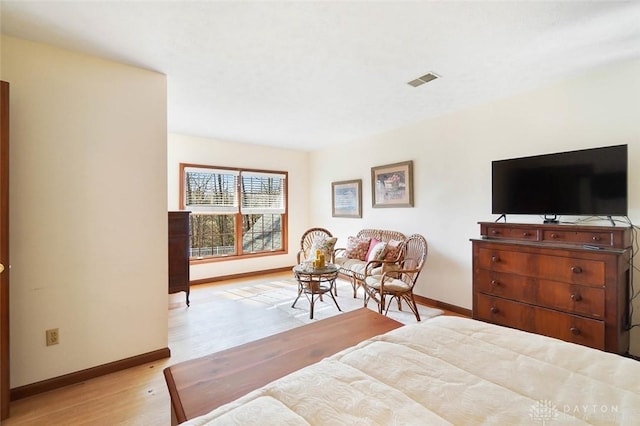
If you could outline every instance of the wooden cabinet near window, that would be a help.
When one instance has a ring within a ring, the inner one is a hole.
[[[488,322],[520,329],[611,352],[622,354],[628,352],[629,342],[628,330],[631,229],[627,227],[531,224],[487,223],[481,222],[481,239],[473,239],[473,318]]]
[[[186,303],[189,307],[189,297],[190,289],[189,284],[190,280],[189,271],[189,211],[173,211],[168,213],[168,269],[169,273],[168,282],[168,293],[174,293],[184,291],[186,292]]]

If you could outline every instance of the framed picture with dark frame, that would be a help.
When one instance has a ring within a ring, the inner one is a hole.
[[[413,207],[414,203],[413,198],[413,161],[405,161],[405,162],[373,167],[371,169],[372,207],[376,208],[399,207]]]
[[[362,217],[362,179],[353,180],[336,182],[332,182],[332,216],[335,217],[358,218]]]

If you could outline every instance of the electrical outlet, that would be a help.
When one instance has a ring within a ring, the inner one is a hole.
[[[52,329],[46,330],[46,345],[48,346],[55,345],[59,344],[59,328],[54,328],[56,329]]]

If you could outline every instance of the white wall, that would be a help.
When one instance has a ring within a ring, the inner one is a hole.
[[[365,227],[394,229],[407,233],[421,233],[429,240],[430,253],[423,273],[416,288],[416,294],[470,309],[472,305],[471,276],[471,244],[468,240],[479,236],[478,221],[494,221],[497,217],[491,215],[491,160],[618,144],[629,144],[629,217],[640,226],[640,113],[640,60],[609,67],[539,90],[434,119],[427,120],[340,148],[328,148],[311,154],[310,175],[311,212],[310,223],[330,229],[339,237],[338,245],[344,245],[348,236]],[[370,167],[407,160],[414,160],[415,208],[375,209],[371,207]],[[331,181],[363,179],[363,219],[331,218]],[[632,352],[640,355],[640,332],[636,328],[632,334]],[[541,222],[540,217],[508,217],[510,222]],[[635,323],[640,323],[640,303],[636,303]],[[640,290],[640,277],[634,287]]]
[[[272,148],[264,146],[226,142],[212,139],[174,134],[168,134],[168,210],[179,210],[180,202],[179,195],[180,176],[179,163],[185,163],[279,171],[288,171],[288,254],[208,263],[195,264],[190,267],[191,280],[197,280],[290,266],[296,264],[296,254],[299,248],[300,236],[309,227],[308,188],[309,184],[308,163],[309,154],[302,151]]]
[[[10,82],[11,98],[10,221],[11,290],[10,295],[11,332],[11,387],[16,387],[167,347],[167,270],[166,77],[160,74],[9,37],[2,37],[2,79]],[[60,328],[60,345],[45,347],[45,329]]]

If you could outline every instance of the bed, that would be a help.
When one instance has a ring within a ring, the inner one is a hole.
[[[402,327],[369,339],[268,384],[185,424],[189,425],[250,424],[304,425],[437,424],[551,424],[558,422],[569,424],[637,424],[640,417],[640,363],[632,359],[541,336],[461,317],[440,316],[419,323]]]

